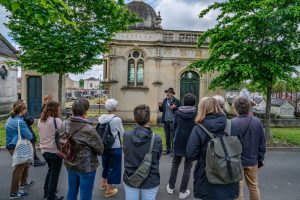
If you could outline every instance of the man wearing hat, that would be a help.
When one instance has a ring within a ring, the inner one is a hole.
[[[162,114],[161,122],[164,123],[164,127],[166,143],[166,153],[165,151],[164,155],[170,154],[172,149],[173,144],[174,130],[174,123],[173,125],[174,118],[174,114],[177,109],[181,106],[180,101],[174,97],[175,93],[173,87],[172,89],[171,87],[166,90],[165,91],[167,97],[162,101],[164,102],[159,102],[159,109]]]

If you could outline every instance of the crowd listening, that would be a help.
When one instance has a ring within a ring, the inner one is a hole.
[[[48,200],[61,200],[65,198],[57,188],[60,175],[62,164],[66,167],[68,178],[68,191],[66,195],[66,200],[76,200],[79,195],[81,200],[91,200],[98,167],[100,165],[99,156],[101,156],[102,173],[98,189],[105,190],[103,199],[115,196],[118,192],[119,185],[123,183],[126,200],[138,200],[141,196],[143,200],[156,200],[160,184],[160,160],[163,154],[172,156],[168,183],[165,187],[168,194],[175,195],[176,185],[179,166],[184,158],[184,166],[179,191],[179,199],[185,199],[193,192],[193,197],[205,200],[243,200],[243,178],[248,186],[250,200],[260,200],[257,174],[258,169],[264,165],[264,155],[266,151],[266,142],[262,124],[259,119],[249,114],[251,107],[249,100],[243,97],[238,97],[233,103],[237,116],[230,120],[227,119],[228,115],[224,105],[224,98],[220,96],[202,98],[196,106],[197,97],[190,93],[185,95],[182,102],[175,98],[174,88],[165,89],[166,97],[158,106],[163,115],[161,120],[164,125],[166,148],[164,152],[161,136],[152,131],[150,120],[150,109],[148,105],[139,105],[134,108],[133,115],[136,125],[132,130],[125,132],[123,126],[121,117],[116,114],[118,103],[115,99],[108,99],[105,103],[106,114],[99,116],[97,128],[88,120],[89,101],[83,98],[75,100],[72,106],[72,118],[61,121],[60,106],[51,95],[45,96],[40,117],[38,123],[39,142],[41,153],[48,167],[45,177],[44,186],[44,198]],[[14,167],[11,180],[10,199],[21,199],[30,195],[25,190],[35,183],[29,179],[28,171],[31,164],[38,166],[44,165],[44,161],[39,160],[35,152],[35,134],[31,128],[34,121],[28,123],[27,103],[21,100],[14,104],[11,114],[6,123],[6,147],[11,155]],[[188,188],[192,168],[194,160],[196,163],[193,176],[193,188]],[[209,167],[215,165],[215,170]],[[122,165],[124,165],[122,178]]]

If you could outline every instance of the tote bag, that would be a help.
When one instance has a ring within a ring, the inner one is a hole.
[[[20,121],[19,119],[18,124],[18,139],[13,155],[13,159],[12,165],[14,168],[14,166],[28,162],[32,162],[32,164],[34,160],[33,151],[33,147],[31,143],[28,139],[22,139],[20,129],[20,124],[19,126]]]

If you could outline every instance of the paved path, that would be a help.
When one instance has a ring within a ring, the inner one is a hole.
[[[300,152],[267,152],[266,165],[259,173],[261,193],[261,200],[300,200]],[[8,199],[8,193],[10,185],[12,168],[11,167],[11,159],[7,151],[0,151],[0,200],[4,200]],[[43,192],[43,184],[46,173],[46,167],[30,168],[30,178],[37,183],[28,190],[31,195],[26,199],[35,200],[41,200]],[[158,195],[158,200],[171,200],[178,199],[178,189],[173,196],[166,194],[165,187],[168,181],[170,169],[171,159],[169,156],[163,156],[161,160],[161,184]],[[60,193],[65,195],[67,191],[67,177],[65,167],[62,171],[59,184],[59,189]],[[97,178],[95,186],[93,200],[104,200],[103,193],[98,188],[99,179]],[[124,199],[124,189],[119,185],[120,191],[116,197],[108,199],[116,199],[120,200]],[[192,177],[188,188],[192,189]],[[98,169],[97,176],[98,177],[102,169]],[[191,200],[194,199],[192,196],[187,199]],[[179,184],[175,187],[179,189]],[[178,176],[179,181],[182,179]],[[180,168],[180,175],[182,171]]]

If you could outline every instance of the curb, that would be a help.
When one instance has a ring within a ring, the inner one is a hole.
[[[267,147],[267,151],[274,152],[300,152],[300,147]]]

